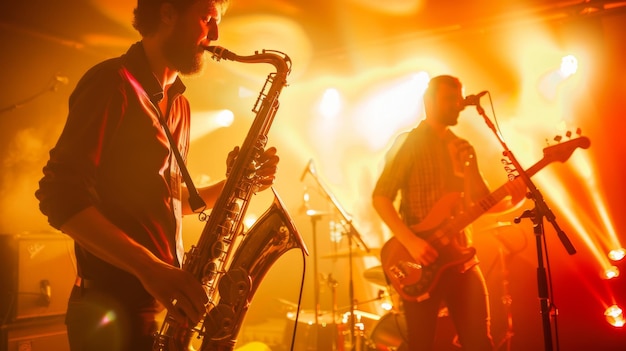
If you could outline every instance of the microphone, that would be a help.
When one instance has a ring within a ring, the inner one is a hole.
[[[488,91],[483,91],[475,95],[469,95],[464,98],[463,103],[463,107],[472,105],[476,106],[480,104],[480,101],[479,101],[481,97],[488,93]]]
[[[300,182],[302,182],[307,174],[310,170],[311,169],[312,159],[310,159],[307,164],[307,165],[302,174],[300,178]]]

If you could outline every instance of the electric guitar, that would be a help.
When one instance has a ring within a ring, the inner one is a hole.
[[[388,240],[381,249],[381,260],[383,271],[393,287],[401,297],[407,300],[420,301],[428,298],[430,293],[436,284],[442,272],[448,268],[462,264],[468,261],[475,255],[476,251],[474,247],[461,247],[454,238],[466,227],[495,205],[510,193],[508,189],[514,186],[512,182],[524,182],[519,177],[501,186],[493,192],[464,209],[459,213],[454,213],[454,209],[461,200],[461,193],[449,193],[439,200],[423,221],[411,227],[412,231],[425,240],[437,250],[439,255],[436,261],[427,266],[422,266],[416,263],[406,248],[394,237]],[[526,171],[530,178],[549,163],[557,161],[564,162],[569,158],[576,148],[587,149],[590,145],[590,140],[586,137],[579,137],[543,149],[544,157]]]

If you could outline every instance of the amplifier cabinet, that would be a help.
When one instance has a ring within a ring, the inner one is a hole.
[[[66,329],[64,322],[64,314],[58,316],[33,318],[19,321],[4,325],[0,328],[2,329],[0,351],[69,351],[69,344]]]
[[[45,232],[43,233],[30,233],[10,235],[0,235],[0,324],[24,319],[65,314],[67,304],[76,274],[76,267],[73,246],[73,239],[59,232]]]

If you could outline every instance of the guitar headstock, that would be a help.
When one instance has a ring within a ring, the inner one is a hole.
[[[578,129],[576,133],[578,137],[561,142],[563,136],[557,136],[553,139],[559,143],[554,145],[543,148],[544,158],[546,160],[563,162],[567,161],[574,151],[578,148],[586,149],[590,147],[590,142],[589,138],[580,135],[580,129]],[[569,139],[571,136],[571,132],[567,132],[566,135]]]

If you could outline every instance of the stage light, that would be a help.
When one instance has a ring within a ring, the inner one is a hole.
[[[618,306],[616,305],[612,305],[605,310],[604,314],[606,319],[609,324],[615,327],[619,327],[620,328],[624,326],[625,322],[623,313],[622,309]]]
[[[613,261],[619,261],[623,259],[626,255],[626,250],[623,248],[619,248],[621,249],[615,249],[610,251],[608,254],[609,259]]]
[[[234,120],[234,113],[230,110],[220,110],[216,111],[207,111],[195,113],[192,114],[192,121],[193,127],[190,133],[191,142],[197,140],[207,135],[220,128],[223,128],[231,126]]]
[[[563,57],[561,61],[560,72],[563,77],[568,77],[576,73],[578,68],[578,63],[576,58],[572,55],[568,55],[564,57]]]
[[[215,118],[215,121],[218,126],[223,127],[227,127],[231,126],[234,120],[234,114],[232,111],[228,110],[221,110],[223,111],[219,111]]]
[[[619,268],[615,266],[612,266],[604,270],[604,278],[607,279],[611,279],[619,277],[620,273]]]
[[[337,89],[329,88],[324,93],[321,101],[319,107],[320,114],[326,118],[333,118],[339,115],[342,106],[342,102],[341,97]]]

